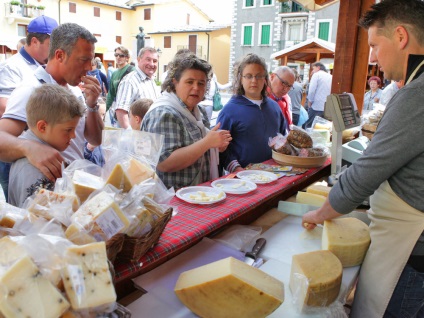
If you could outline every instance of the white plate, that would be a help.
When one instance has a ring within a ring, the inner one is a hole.
[[[272,182],[278,179],[277,175],[271,172],[264,171],[258,170],[245,170],[237,173],[237,177],[241,179],[246,180],[253,182],[257,184],[264,184]]]
[[[176,196],[181,199],[189,203],[198,204],[211,204],[222,201],[227,197],[224,191],[210,187],[202,186],[193,186],[191,187],[186,187],[181,189],[176,192]]]
[[[255,183],[248,180],[230,179],[219,179],[212,182],[211,186],[217,189],[219,189],[227,193],[232,194],[244,194],[252,191],[256,189],[258,187]]]

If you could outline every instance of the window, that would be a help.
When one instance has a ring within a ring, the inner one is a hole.
[[[26,37],[27,33],[27,27],[29,26],[25,25],[19,24],[17,26],[18,36],[22,37]]]
[[[121,21],[122,19],[122,12],[118,11],[116,11],[116,19],[117,21]]]
[[[69,5],[69,12],[72,13],[76,13],[76,3],[74,3],[70,2]]]
[[[116,42],[120,44],[122,44],[122,36],[116,36]]]
[[[171,36],[164,36],[164,42],[163,47],[166,48],[171,48]]]
[[[243,8],[253,8],[255,5],[255,0],[243,0]]]
[[[262,6],[268,6],[273,4],[273,0],[262,0]]]
[[[186,25],[190,25],[190,14],[187,14],[186,19]]]
[[[271,44],[271,24],[260,24],[259,44],[260,45],[267,46]]]
[[[92,8],[94,9],[94,16],[96,17],[100,17],[100,9],[101,8],[97,7]]]
[[[331,37],[332,21],[331,19],[323,19],[321,20],[317,20],[317,25],[316,32],[315,36],[320,39],[327,41],[331,41]]]
[[[301,33],[302,25],[299,23],[289,23],[288,26],[288,40],[291,41],[297,42],[301,41],[302,38]]]
[[[248,46],[252,46],[253,44],[253,40],[252,42],[253,36],[253,30],[254,24],[249,24],[247,25],[243,25],[242,28],[242,41],[241,45]]]
[[[144,20],[151,20],[151,10],[149,7],[148,9],[144,9]]]

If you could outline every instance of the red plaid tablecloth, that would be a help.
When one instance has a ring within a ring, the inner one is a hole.
[[[158,243],[137,262],[120,263],[115,264],[116,277],[115,278],[118,283],[123,280],[141,271],[143,266],[166,257],[170,254],[209,234],[227,224],[231,221],[258,206],[274,196],[278,193],[284,192],[286,187],[290,185],[298,182],[312,175],[317,171],[325,168],[332,162],[329,158],[323,167],[310,169],[306,173],[289,177],[281,177],[275,182],[267,184],[258,184],[258,188],[252,192],[244,195],[228,194],[225,200],[209,205],[191,204],[181,200],[175,196],[170,203],[177,211],[176,215],[172,217],[163,232]],[[272,159],[264,163],[271,164],[276,164]],[[211,182],[206,182],[201,186],[209,186]]]

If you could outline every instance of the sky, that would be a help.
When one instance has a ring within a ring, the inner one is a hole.
[[[217,23],[226,23],[231,24],[232,15],[233,1],[229,0],[190,0],[209,16]]]

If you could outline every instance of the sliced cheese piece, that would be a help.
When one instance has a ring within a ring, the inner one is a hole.
[[[86,245],[69,247],[65,253],[65,257],[67,264],[64,268],[62,274],[65,290],[73,310],[78,310],[92,308],[108,305],[116,301],[116,294],[109,269],[106,251],[106,247],[104,242],[99,242]]]
[[[28,317],[37,318],[57,318],[69,308],[69,303],[55,287],[45,278],[41,274],[37,267],[27,255],[14,264],[0,279],[0,312],[7,318],[24,318]]]
[[[250,266],[234,258],[230,257],[182,273],[179,277],[174,290],[177,296],[184,305],[197,315],[206,318],[211,317],[215,318],[226,317],[266,317],[282,304],[284,300],[284,287],[282,282],[256,268]]]
[[[319,207],[323,205],[326,199],[326,197],[321,195],[305,192],[299,191],[296,196],[296,202],[299,203],[307,204],[315,206],[319,206]]]
[[[0,239],[0,276],[12,265],[18,260],[28,255],[24,248],[14,241],[8,237],[4,237]]]
[[[21,221],[29,215],[28,211],[24,209],[19,208],[4,202],[0,202],[0,227],[11,228],[13,228],[16,223],[16,222]]]
[[[105,192],[100,192],[82,205],[71,217],[72,223],[74,223],[77,227],[82,228],[97,241],[106,241],[113,237],[116,234],[125,231],[129,225],[129,221],[125,214],[121,210],[111,195]],[[65,233],[70,240],[72,232],[74,234],[77,228],[70,226]]]
[[[362,221],[356,218],[336,218],[336,219],[325,221],[322,237],[322,249],[331,251],[338,257],[344,267],[356,266],[362,264],[362,263],[367,252],[371,241],[369,227]]]
[[[73,175],[72,181],[74,185],[74,189],[76,194],[82,203],[86,200],[91,193],[103,187],[104,183],[103,179],[99,177],[86,172],[81,170],[76,170]]]
[[[106,183],[114,186],[119,189],[123,189],[124,192],[129,192],[133,186],[152,177],[154,177],[155,173],[151,168],[135,159],[131,158],[126,166],[120,163],[117,164],[113,169],[106,182]]]
[[[329,251],[320,250],[302,254],[294,255],[292,259],[292,263],[289,286],[296,303],[297,307],[300,312],[307,308],[306,306],[317,307],[322,307],[327,306],[336,300],[339,294],[341,285],[343,268],[341,263],[337,257]]]
[[[309,193],[320,195],[326,197],[328,197],[330,190],[331,192],[331,187],[326,186],[322,185],[314,184],[308,187],[307,186],[306,192]]]
[[[59,204],[63,206],[68,205],[73,211],[77,210],[79,206],[79,202],[77,196],[73,194],[62,194],[50,191],[45,189],[41,189],[36,195],[28,208],[29,211],[37,215],[45,218],[49,220],[53,219],[55,210],[54,206]]]

